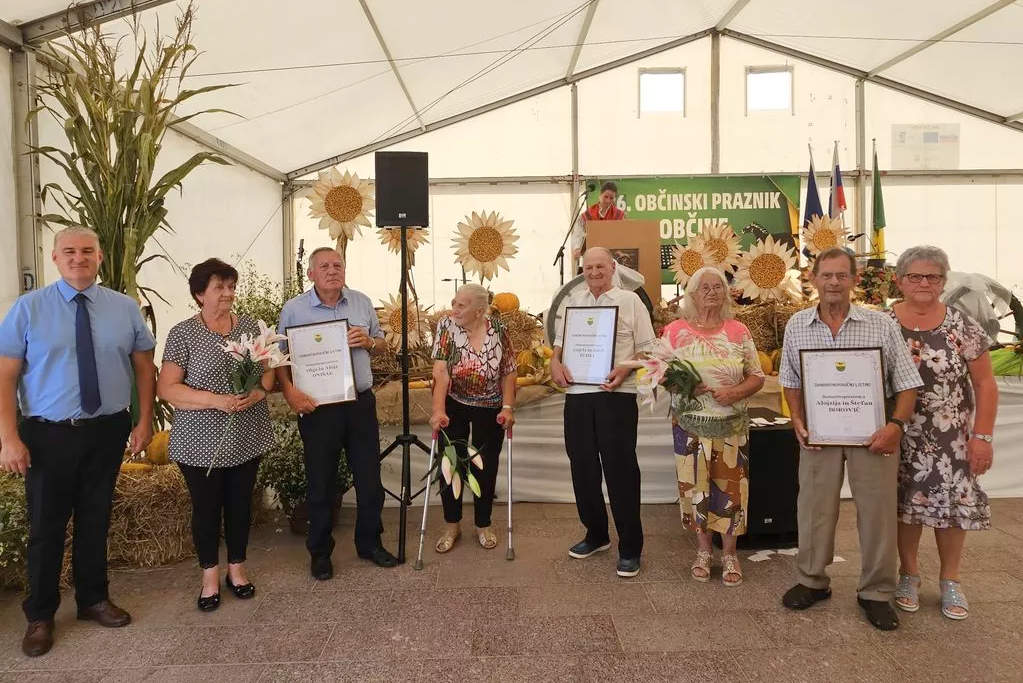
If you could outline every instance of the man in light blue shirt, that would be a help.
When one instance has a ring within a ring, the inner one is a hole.
[[[357,501],[355,543],[358,556],[383,567],[394,567],[398,560],[380,544],[380,520],[384,497],[380,475],[379,432],[369,352],[386,346],[376,313],[368,296],[345,286],[345,262],[336,250],[323,246],[310,254],[308,275],[314,286],[308,291],[288,301],[282,309],[277,329],[283,334],[292,326],[346,319],[349,324],[348,343],[351,348],[357,401],[320,405],[293,384],[290,367],[285,366],[276,370],[285,400],[299,416],[299,430],[303,440],[306,470],[309,529],[306,545],[311,557],[311,574],[320,581],[333,577],[331,557],[334,546],[332,518],[336,497],[336,475],[340,454],[343,450],[353,475]]]
[[[95,283],[103,256],[96,233],[76,225],[56,234],[52,256],[62,278],[54,284],[19,297],[0,326],[0,468],[24,475],[30,528],[27,552],[28,592],[22,606],[29,624],[21,647],[29,657],[45,654],[53,643],[53,616],[60,602],[59,583],[67,523],[74,514],[73,570],[79,619],[90,619],[112,628],[130,623],[130,615],[109,601],[106,556],[112,494],[126,443],[135,454],[143,450],[151,438],[155,387],[154,340],[143,321],[136,301]],[[129,410],[134,376],[139,398],[139,424],[132,430]],[[19,426],[16,417],[16,397],[23,419]]]

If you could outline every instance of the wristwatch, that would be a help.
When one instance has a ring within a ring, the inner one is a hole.
[[[900,419],[893,417],[889,419],[889,423],[897,425],[904,434],[905,432],[905,422]]]
[[[513,411],[513,406],[505,404],[506,405],[502,405],[502,410],[506,410]]]
[[[974,433],[972,437],[989,443],[993,443],[993,435],[989,434]]]

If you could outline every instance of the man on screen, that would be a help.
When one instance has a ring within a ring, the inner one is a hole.
[[[551,367],[553,380],[567,389],[564,412],[565,445],[570,462],[574,492],[580,519],[586,528],[586,537],[569,550],[570,557],[581,559],[610,548],[607,515],[601,483],[602,469],[619,538],[617,575],[630,578],[639,573],[643,536],[640,514],[640,472],[636,454],[638,411],[635,382],[631,376],[632,368],[622,365],[654,342],[655,336],[649,315],[637,294],[614,286],[612,279],[616,265],[607,248],[593,247],[584,254],[583,269],[587,287],[570,296],[567,306],[613,306],[618,308],[613,368],[601,386],[574,384],[574,377],[562,362],[564,329],[557,331]]]
[[[617,207],[618,188],[616,183],[609,181],[602,184],[598,202],[592,205],[580,215],[576,228],[573,232],[572,242],[573,250],[573,263],[578,259],[586,248],[586,224],[590,221],[619,220],[625,219],[625,211]]]
[[[786,325],[779,379],[790,409],[794,431],[801,447],[799,464],[797,584],[785,593],[782,604],[791,609],[802,610],[831,596],[826,568],[833,560],[835,534],[844,467],[848,467],[849,480],[856,506],[861,556],[861,572],[858,588],[858,601],[870,623],[880,630],[894,630],[899,621],[890,602],[896,586],[896,509],[898,452],[905,422],[913,415],[917,388],[923,383],[899,331],[890,317],[851,304],[851,294],[858,280],[854,256],[840,247],[824,250],[813,263],[812,282],[819,294],[819,305],[795,313]],[[832,446],[820,448],[807,445],[809,436],[803,405],[800,349],[833,349],[881,347],[884,371],[885,395],[895,403],[890,420],[861,447]]]

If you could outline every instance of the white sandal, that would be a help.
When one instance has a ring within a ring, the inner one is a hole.
[[[900,574],[899,581],[894,594],[894,604],[901,610],[906,612],[913,613],[919,610],[919,598],[918,593],[921,582],[921,578],[918,576]]]
[[[727,587],[735,587],[743,584],[743,575],[739,566],[737,556],[729,554],[727,555],[722,555],[722,583]],[[728,580],[727,578],[730,574],[739,577],[734,580]]]
[[[708,582],[710,579],[710,568],[712,555],[710,551],[698,550],[695,558],[691,566],[691,575],[693,579],[699,582]],[[697,570],[701,570],[705,573],[702,576],[697,574]]]

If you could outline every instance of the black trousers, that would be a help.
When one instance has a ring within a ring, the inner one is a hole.
[[[570,394],[565,397],[564,425],[566,448],[570,463],[575,496],[580,519],[587,530],[586,541],[601,545],[609,540],[607,514],[601,484],[602,470],[619,539],[619,556],[625,558],[637,558],[641,555],[643,543],[640,506],[640,473],[636,453],[638,408],[635,394],[602,391],[586,394]]]
[[[76,603],[80,609],[108,599],[107,562],[107,541],[113,492],[131,426],[129,413],[124,412],[78,427],[24,420],[19,427],[20,436],[29,451],[31,462],[25,481],[29,531],[27,550],[28,593],[22,608],[29,621],[52,619],[60,603],[59,582],[68,520],[74,516],[72,556]]]
[[[208,467],[198,467],[177,463],[183,475],[189,490],[192,504],[192,534],[200,567],[206,569],[216,567],[219,563],[219,542],[222,517],[228,562],[234,564],[245,562],[251,521],[251,504],[259,463],[259,457],[235,466],[223,468],[213,468],[207,477]]]
[[[380,524],[384,495],[380,474],[380,444],[375,397],[370,389],[359,393],[356,402],[324,405],[299,418],[299,430],[303,441],[307,483],[307,502],[309,517],[309,532],[306,544],[312,557],[330,556],[335,544],[332,535],[332,510],[337,497],[336,476],[340,455],[343,450],[354,479],[357,502],[355,545],[359,556],[368,556],[380,544]]]
[[[480,452],[484,465],[483,472],[471,465],[470,470],[477,479],[480,486],[480,497],[475,499],[474,510],[475,525],[480,528],[490,527],[491,515],[499,465],[499,459],[504,437],[504,428],[495,421],[501,409],[465,405],[448,396],[445,409],[449,419],[449,426],[443,430],[449,440],[456,442],[455,448],[460,457],[468,457],[466,443],[471,435],[471,445]],[[459,522],[462,517],[462,507],[461,494],[456,500],[450,486],[445,486],[441,492],[445,521],[451,523]],[[447,448],[448,442],[442,437],[443,447]]]

